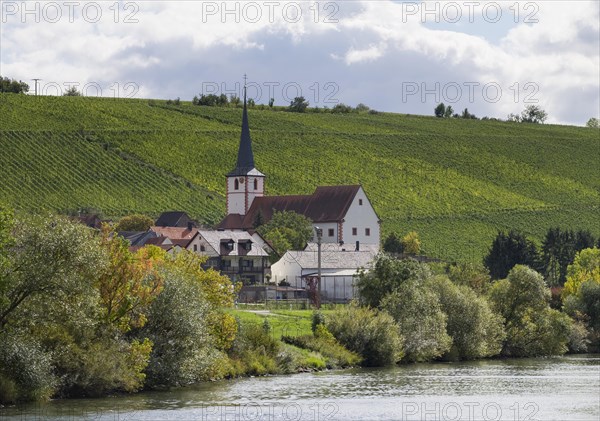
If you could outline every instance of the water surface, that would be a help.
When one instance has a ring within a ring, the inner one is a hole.
[[[234,420],[238,421],[263,420],[507,420],[600,420],[600,354],[533,359],[493,360],[475,362],[420,364],[381,369],[359,369],[221,381],[172,391],[148,392],[128,396],[98,399],[58,400],[47,404],[0,409],[0,419],[73,420]]]

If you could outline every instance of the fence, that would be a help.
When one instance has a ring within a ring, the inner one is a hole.
[[[283,279],[278,279],[278,285],[272,284],[244,286],[240,292],[238,298],[238,303],[258,304],[277,303],[282,304],[282,308],[305,308],[310,299],[310,289],[307,283],[307,278],[296,276]],[[331,275],[323,274],[321,280],[321,303],[346,303],[356,297],[355,280],[354,276],[344,275]]]

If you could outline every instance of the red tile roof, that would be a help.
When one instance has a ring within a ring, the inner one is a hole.
[[[292,211],[305,216],[317,223],[341,221],[349,208],[360,187],[359,185],[350,185],[348,186],[319,186],[312,195],[282,196],[268,196],[255,198],[248,212],[242,219],[241,215],[235,214],[229,215],[219,224],[218,228],[229,229],[248,229],[252,228],[259,212],[266,223],[271,219],[274,211]]]
[[[229,214],[224,218],[218,226],[219,229],[239,229],[243,224],[243,219],[242,215],[238,214]]]
[[[199,230],[196,228],[192,228],[191,230],[187,228],[175,227],[162,227],[154,226],[149,229],[161,236],[167,237],[172,240],[182,239],[191,240]]]

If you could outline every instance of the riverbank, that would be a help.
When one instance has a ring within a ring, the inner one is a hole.
[[[32,419],[53,420],[92,419],[97,420],[270,420],[361,420],[422,419],[449,420],[497,419],[502,420],[597,420],[600,416],[600,354],[583,354],[548,358],[490,360],[454,363],[422,363],[386,368],[360,368],[283,376],[258,377],[219,381],[167,391],[143,392],[133,395],[96,399],[55,400],[45,404],[27,405],[1,409],[2,420]]]

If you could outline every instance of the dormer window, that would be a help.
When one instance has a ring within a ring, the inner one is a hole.
[[[234,241],[230,239],[223,239],[225,240],[221,240],[221,246],[225,248],[225,250],[232,251],[234,247]]]
[[[248,240],[243,240],[239,242],[240,249],[241,248],[242,248],[247,251],[250,251],[252,247],[252,241]]]

